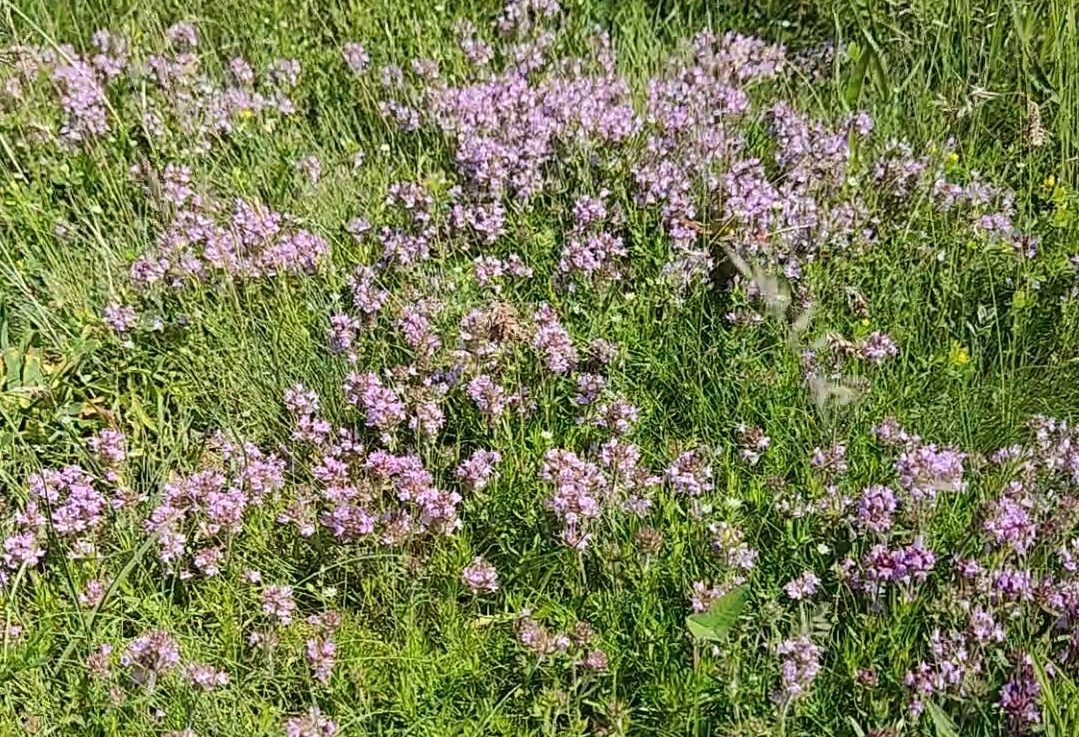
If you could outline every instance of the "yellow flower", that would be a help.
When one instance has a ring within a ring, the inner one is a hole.
[[[861,321],[861,325],[864,327],[868,327],[870,324],[870,320],[867,318],[863,318]]]
[[[249,119],[252,117],[253,113],[251,109],[246,107],[242,109],[240,114],[243,119]]]
[[[1050,189],[1054,187],[1056,182],[1055,177],[1052,173],[1044,179],[1043,186]]]
[[[957,152],[952,152],[947,155],[946,162],[953,165],[959,162],[959,156]]]
[[[951,348],[948,359],[949,364],[953,366],[962,366],[967,364],[970,360],[968,349],[956,340],[952,340]]]

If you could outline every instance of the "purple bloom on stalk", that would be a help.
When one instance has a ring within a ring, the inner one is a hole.
[[[390,430],[405,419],[405,407],[393,389],[383,386],[377,375],[371,372],[361,374],[349,374],[345,386],[346,399],[350,404],[362,406],[366,416],[366,425],[384,430]]]
[[[158,677],[172,670],[178,665],[180,658],[179,644],[169,635],[161,631],[154,631],[136,638],[127,647],[121,657],[121,665],[131,670],[131,677],[137,683],[152,689]]]
[[[169,27],[166,32],[167,39],[173,44],[181,48],[192,49],[198,46],[198,38],[196,29],[192,24],[185,22],[177,22]]]
[[[108,327],[120,336],[129,332],[136,322],[136,313],[133,307],[129,305],[121,305],[115,302],[111,302],[104,310],[103,318]]]
[[[712,546],[714,550],[722,555],[727,566],[745,571],[749,571],[754,567],[758,552],[744,542],[744,532],[726,522],[718,522],[710,528],[714,535]]]
[[[229,72],[236,85],[243,87],[248,87],[254,83],[254,71],[250,63],[241,57],[235,57],[229,61]]]
[[[639,417],[639,410],[622,397],[616,397],[611,401],[597,407],[591,424],[609,430],[618,435],[625,435],[631,432]]]
[[[1030,513],[1034,502],[1028,497],[1019,493],[1007,493],[990,504],[990,510],[983,525],[984,529],[1000,547],[1009,547],[1022,557],[1033,544],[1037,533],[1037,527]]]
[[[109,468],[117,468],[126,460],[125,436],[121,431],[106,428],[100,431],[94,436],[88,440],[87,445],[89,449],[103,465]]]
[[[229,681],[227,673],[210,665],[195,663],[190,663],[184,667],[184,679],[193,686],[204,691],[209,691],[218,686],[226,685]]]
[[[462,580],[474,595],[483,592],[495,593],[498,589],[498,576],[495,567],[478,555],[462,572]]]
[[[349,42],[343,45],[342,54],[345,62],[352,74],[359,77],[368,67],[370,62],[370,56],[362,44],[355,42]]]
[[[587,373],[578,374],[577,381],[577,394],[574,399],[577,404],[584,405],[591,404],[603,391],[606,387],[606,380],[602,375]]]
[[[483,374],[476,377],[469,382],[467,389],[468,396],[476,405],[477,409],[491,421],[501,416],[512,400],[503,387],[498,384],[488,375]]]
[[[285,391],[284,398],[284,403],[286,407],[294,416],[299,417],[314,415],[318,412],[319,406],[319,398],[316,392],[312,390],[308,390],[303,384],[298,383],[292,388]]]
[[[989,576],[989,591],[991,603],[1032,601],[1034,595],[1034,584],[1033,573],[1029,570],[1006,567],[993,571]]]
[[[113,646],[108,643],[103,643],[99,648],[88,656],[86,662],[86,666],[92,678],[99,679],[109,678],[112,674],[110,666],[111,657],[113,650]]]
[[[309,155],[295,162],[294,167],[296,170],[306,176],[311,185],[317,184],[321,177],[322,168],[321,162],[317,156],[313,155]]]
[[[773,696],[777,702],[784,702],[805,695],[821,668],[820,660],[822,653],[821,649],[812,642],[808,636],[803,636],[793,639],[785,640],[776,647],[777,654],[785,657],[781,665],[782,679],[782,689]]]
[[[692,592],[690,597],[691,607],[693,612],[698,613],[704,612],[708,610],[716,600],[720,599],[726,592],[722,588],[709,586],[703,581],[695,581],[692,585]]]
[[[362,243],[364,235],[371,231],[372,227],[371,223],[366,218],[354,218],[347,223],[345,227],[354,240]]]
[[[759,461],[763,452],[769,448],[771,441],[761,428],[748,426],[741,423],[736,429],[741,448],[740,455],[743,461],[755,466]]]
[[[555,492],[544,502],[564,524],[563,539],[572,546],[582,548],[587,546],[590,537],[581,530],[590,520],[599,516],[601,508],[601,497],[609,482],[595,464],[581,459],[572,451],[560,449],[551,449],[546,452],[541,469],[541,479],[555,485]]]
[[[472,491],[482,490],[492,480],[496,478],[498,473],[497,468],[502,459],[501,454],[496,451],[478,450],[472,453],[470,457],[460,464],[456,471],[456,475]]]
[[[295,86],[298,82],[301,69],[301,65],[299,61],[295,59],[282,58],[272,61],[268,68],[268,73],[271,80],[277,84],[290,87]]]
[[[213,547],[209,547],[201,550],[195,554],[193,561],[195,568],[207,577],[213,577],[219,574],[220,570],[219,566],[222,561],[224,556],[220,549]]]
[[[553,307],[547,304],[542,304],[535,314],[536,329],[532,341],[533,347],[544,355],[544,362],[548,370],[555,374],[567,373],[573,368],[577,361],[577,354],[568,331],[562,326]]]
[[[979,606],[974,608],[968,616],[967,632],[972,639],[978,643],[1003,642],[1005,637],[1005,630],[995,619],[991,613]]]
[[[1022,654],[1019,665],[1013,672],[1001,691],[1000,704],[1004,710],[1008,720],[1013,729],[1020,732],[1027,731],[1041,721],[1041,707],[1040,703],[1041,687],[1034,670],[1032,658],[1027,654]],[[1045,670],[1051,675],[1054,671],[1051,663],[1046,663]]]
[[[618,279],[622,276],[618,266],[619,261],[629,255],[621,238],[605,233],[572,235],[563,250],[559,264],[560,271],[567,273],[579,273],[586,277],[596,275],[611,279]]]
[[[331,350],[338,353],[347,351],[352,348],[361,324],[359,320],[347,314],[341,313],[331,316],[329,329],[327,335]]]
[[[108,582],[99,580],[91,580],[86,583],[85,590],[78,595],[78,599],[81,606],[85,608],[92,609],[98,607],[103,599],[108,587]]]
[[[890,529],[893,522],[893,515],[896,509],[897,505],[894,493],[888,488],[884,486],[871,486],[864,489],[857,502],[857,526],[875,533],[881,533]]]
[[[377,272],[372,266],[359,265],[348,279],[348,285],[352,293],[354,306],[366,314],[371,315],[379,311],[389,297],[388,292],[377,287],[376,282]]]
[[[290,586],[276,585],[266,586],[261,595],[263,613],[274,617],[282,627],[290,625],[297,607],[292,597],[292,590]]]
[[[702,453],[698,450],[692,450],[681,453],[672,463],[666,472],[666,477],[670,482],[675,492],[693,497],[697,497],[714,488],[712,481],[713,471],[711,465],[704,460]]]
[[[191,186],[192,174],[189,166],[170,163],[165,166],[162,175],[162,195],[166,201],[178,208],[183,207],[196,196]],[[198,206],[193,201],[192,207]]]
[[[875,365],[879,365],[887,358],[896,356],[898,353],[898,347],[892,338],[888,335],[875,331],[861,343],[860,350],[861,355],[868,361]]]
[[[57,67],[51,75],[61,89],[61,105],[63,112],[60,136],[65,143],[74,144],[107,133],[109,129],[107,114],[108,105],[104,89],[94,70],[86,61],[76,58],[66,65]]]
[[[312,707],[307,714],[301,717],[291,718],[285,721],[284,728],[287,737],[333,737],[337,734],[338,726],[335,722],[323,715],[319,707]]]
[[[939,491],[960,492],[965,491],[967,485],[963,480],[965,453],[949,448],[940,449],[934,444],[919,444],[901,453],[896,462],[896,469],[899,475],[900,486],[908,492],[915,501],[925,500],[933,501]]]
[[[336,646],[332,639],[326,638],[313,638],[306,641],[305,657],[313,672],[315,678],[322,684],[328,683],[335,663]]]
[[[587,670],[595,672],[603,672],[607,670],[609,660],[606,651],[595,649],[588,652],[586,656],[580,663],[581,667]]]
[[[793,600],[799,600],[811,598],[816,592],[821,580],[811,571],[807,571],[802,576],[789,582],[784,588],[785,593]]]

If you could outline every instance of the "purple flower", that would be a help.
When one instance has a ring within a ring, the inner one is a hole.
[[[479,491],[486,487],[498,474],[497,467],[503,458],[497,451],[477,450],[472,453],[469,458],[460,464],[456,470],[456,475],[471,491]]]
[[[886,334],[875,331],[860,344],[859,351],[863,358],[875,365],[881,364],[889,357],[895,357],[898,353],[898,347],[892,338]]]
[[[346,399],[350,404],[362,406],[366,416],[366,425],[385,431],[391,430],[406,418],[405,407],[393,389],[383,386],[377,375],[371,372],[361,374],[349,374],[345,386]]]
[[[296,170],[306,176],[311,185],[317,184],[321,177],[322,168],[320,159],[314,155],[309,155],[295,162],[294,167]]]
[[[552,634],[541,624],[531,617],[527,610],[522,612],[520,617],[514,623],[517,638],[520,643],[539,657],[557,653],[564,653],[569,647],[571,643],[571,638],[564,634]]]
[[[361,328],[361,324],[359,320],[347,314],[340,313],[331,316],[330,321],[331,325],[327,333],[328,340],[331,350],[338,353],[348,351],[353,345]]]
[[[639,409],[621,397],[615,397],[612,401],[599,405],[595,410],[595,415],[590,424],[607,429],[618,435],[625,435],[631,432],[639,417]]]
[[[180,658],[179,644],[169,635],[161,631],[154,631],[138,637],[129,644],[120,659],[121,665],[131,671],[130,675],[135,682],[152,689],[158,677],[172,670],[178,665]]]
[[[195,555],[193,561],[195,568],[207,577],[213,577],[219,574],[220,570],[219,566],[223,559],[224,555],[219,548],[211,547],[200,550]],[[211,516],[221,516],[212,512]]]
[[[740,455],[743,461],[751,465],[757,465],[763,453],[770,445],[770,439],[761,428],[740,424],[736,429],[741,448]]]
[[[820,660],[822,653],[821,649],[812,642],[809,637],[804,635],[797,638],[785,640],[776,647],[777,654],[784,657],[781,667],[782,677],[782,689],[775,694],[776,701],[781,702],[788,701],[805,695],[821,668]]]
[[[166,32],[166,38],[173,44],[181,48],[191,49],[197,47],[198,43],[198,38],[196,29],[192,24],[185,22],[177,22],[169,27]]]
[[[1016,731],[1025,732],[1041,721],[1041,708],[1040,701],[1041,687],[1034,670],[1033,661],[1029,655],[1023,654],[1020,659],[1020,664],[1013,672],[1001,691],[1000,705],[1004,710],[1010,724]],[[1050,670],[1051,665],[1047,664],[1046,671]]]
[[[698,450],[692,450],[681,453],[666,471],[666,476],[675,491],[693,497],[698,497],[714,488],[712,481],[713,471],[711,465],[704,460],[702,453]]]
[[[712,546],[714,550],[722,555],[726,565],[734,569],[749,571],[754,567],[758,552],[744,542],[744,533],[726,522],[717,522],[711,529],[714,535]]]
[[[600,514],[602,493],[607,486],[607,480],[595,464],[581,459],[572,451],[552,448],[546,452],[541,469],[541,479],[556,486],[554,493],[546,499],[545,504],[551,509],[564,525],[564,540],[575,547],[586,547],[590,537],[583,532],[583,527]]]
[[[299,61],[295,59],[290,59],[283,58],[272,61],[268,69],[268,74],[271,80],[276,83],[283,86],[291,87],[295,86],[298,82],[301,69],[301,65]]]
[[[136,313],[133,307],[129,305],[121,305],[114,301],[105,307],[103,318],[108,327],[118,334],[122,335],[130,331],[136,321]]]
[[[820,580],[812,571],[807,571],[800,577],[791,581],[784,586],[784,590],[788,597],[794,600],[799,600],[811,598],[816,593]]]
[[[895,496],[891,490],[884,486],[871,486],[864,489],[857,502],[857,526],[875,533],[882,533],[890,529],[893,523],[893,515],[897,506]]]
[[[692,585],[692,592],[690,597],[691,607],[693,612],[698,613],[704,612],[708,610],[716,600],[720,599],[726,592],[724,589],[717,587],[711,587],[703,581],[695,581]]]
[[[536,329],[532,341],[532,346],[544,355],[544,363],[548,370],[555,374],[567,373],[573,368],[577,361],[577,354],[568,331],[560,323],[553,307],[547,304],[542,304],[535,314]]]
[[[352,74],[359,77],[368,67],[370,62],[370,58],[365,48],[362,44],[355,42],[349,42],[343,45],[342,54],[345,62]]]
[[[99,580],[91,580],[86,583],[85,590],[78,595],[78,599],[81,606],[90,609],[98,607],[102,601],[108,588],[108,582]]]
[[[263,591],[261,597],[263,613],[274,617],[281,626],[289,626],[296,610],[296,605],[292,597],[292,590],[290,586],[272,585],[266,587]]]
[[[467,389],[467,395],[476,405],[477,409],[490,420],[494,420],[501,416],[512,400],[504,388],[496,383],[490,376],[483,374],[472,379],[469,383]]]
[[[478,556],[462,571],[462,580],[473,594],[484,592],[495,593],[498,589],[498,576],[495,567]]]
[[[316,392],[306,389],[303,384],[296,384],[293,388],[286,390],[284,394],[284,403],[286,407],[294,416],[299,417],[314,415],[319,411],[319,398]]]
[[[125,436],[122,432],[114,429],[104,429],[88,440],[87,445],[89,449],[106,468],[115,469],[122,465],[126,459]]]
[[[916,501],[926,500],[933,501],[939,491],[956,492],[964,492],[967,484],[963,481],[963,463],[967,454],[951,449],[940,449],[934,444],[925,444],[917,443],[911,448],[902,452],[896,462],[896,469],[899,475],[900,486],[909,493],[912,499]]]
[[[227,673],[205,664],[189,663],[183,669],[184,679],[193,686],[204,691],[212,691],[215,687],[226,685],[229,681]]]
[[[574,399],[577,404],[584,405],[590,404],[603,392],[606,387],[606,380],[602,375],[587,373],[578,374],[577,381],[577,394]]]
[[[592,672],[605,672],[608,668],[608,657],[605,651],[599,649],[595,649],[588,652],[586,656],[580,663],[581,667]]]
[[[822,473],[826,478],[831,479],[848,471],[848,465],[846,459],[846,448],[842,445],[836,445],[826,450],[815,448],[811,458],[811,465]]]
[[[307,640],[305,653],[307,662],[312,669],[315,678],[322,684],[328,683],[335,663],[336,646],[332,639],[326,638],[313,638]]]
[[[287,719],[283,725],[287,737],[334,737],[339,729],[336,723],[324,715],[318,707],[312,707],[305,716]]]
[[[629,255],[621,238],[606,233],[572,235],[563,250],[558,268],[565,273],[578,273],[586,277],[599,276],[610,279],[618,279],[622,276],[618,267],[619,261]]]
[[[1033,500],[1021,493],[1021,489],[1014,489],[992,502],[983,525],[984,529],[999,547],[1009,547],[1022,557],[1033,544],[1037,533],[1037,527],[1031,515]]]
[[[105,679],[111,677],[110,661],[113,650],[113,645],[104,642],[101,646],[87,657],[86,665],[91,677],[97,679]]]

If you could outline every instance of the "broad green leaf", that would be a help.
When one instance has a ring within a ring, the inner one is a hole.
[[[958,737],[958,731],[956,726],[949,716],[936,704],[932,702],[926,702],[926,707],[929,713],[934,726],[937,737]]]
[[[743,586],[729,592],[715,601],[707,612],[689,615],[686,620],[687,626],[692,636],[698,639],[714,641],[720,641],[724,639],[730,629],[738,620],[746,602],[748,594],[747,588]]]

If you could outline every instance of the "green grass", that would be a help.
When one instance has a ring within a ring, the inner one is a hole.
[[[665,251],[652,216],[629,216],[634,283],[602,292],[557,293],[541,278],[506,291],[519,307],[552,300],[579,344],[599,335],[619,343],[625,354],[609,381],[642,409],[634,440],[653,469],[696,444],[726,449],[715,463],[714,513],[743,527],[760,556],[746,609],[717,656],[685,635],[691,582],[719,575],[705,526],[686,513],[686,501],[664,491],[648,523],[664,535],[660,554],[644,556],[634,541],[640,522],[616,515],[586,556],[558,545],[538,469],[547,447],[586,448],[599,434],[574,423],[573,379],[546,375],[521,355],[514,358],[515,379],[532,386],[537,412],[488,428],[465,400],[452,405],[444,438],[421,449],[447,487],[456,463],[477,447],[502,453],[501,480],[463,502],[458,535],[401,549],[300,538],[275,523],[275,509],[255,510],[221,577],[189,583],[162,575],[135,517],[121,515],[102,561],[77,563],[58,558],[39,570],[20,571],[0,592],[6,616],[27,631],[0,656],[0,734],[159,735],[189,727],[200,736],[281,734],[281,721],[317,703],[349,735],[848,735],[855,727],[929,733],[930,719],[905,724],[900,679],[922,656],[908,647],[945,618],[929,593],[867,617],[827,572],[841,552],[820,547],[838,536],[825,522],[778,515],[770,476],[819,494],[807,457],[813,447],[846,442],[854,487],[890,482],[891,461],[868,436],[869,427],[889,414],[926,439],[981,454],[1021,440],[1032,414],[1079,415],[1079,314],[1067,259],[1075,253],[1074,184],[1079,54],[1075,7],[1057,0],[1028,4],[951,0],[773,3],[580,2],[565,4],[570,46],[596,21],[610,31],[621,71],[639,91],[679,40],[702,27],[743,29],[805,49],[827,39],[879,49],[880,72],[870,70],[854,107],[872,111],[880,139],[898,135],[920,145],[957,138],[956,178],[977,170],[1016,190],[1020,221],[1043,237],[1039,258],[1027,263],[968,240],[926,201],[882,225],[880,244],[856,257],[828,260],[809,274],[817,309],[811,335],[889,332],[902,348],[898,358],[868,373],[871,388],[851,407],[821,411],[809,397],[779,321],[735,329],[724,317],[740,297],[698,289],[679,302],[658,284]],[[499,9],[495,3],[307,2],[0,2],[0,42],[85,46],[96,27],[138,30],[153,45],[175,19],[194,20],[210,67],[241,53],[258,67],[279,56],[295,56],[304,66],[295,115],[268,134],[246,129],[193,163],[198,179],[223,196],[260,197],[326,237],[334,257],[316,278],[201,286],[159,299],[158,312],[188,327],[140,335],[126,346],[100,324],[105,303],[123,293],[130,260],[153,243],[157,214],[127,170],[144,155],[160,166],[178,152],[149,150],[122,132],[76,156],[42,153],[28,144],[18,113],[0,129],[0,381],[0,505],[6,517],[25,500],[27,473],[85,459],[81,441],[101,427],[122,427],[129,439],[128,484],[154,501],[165,483],[206,463],[206,436],[222,428],[274,450],[292,430],[280,397],[299,380],[321,394],[327,420],[362,426],[339,392],[350,367],[325,347],[328,315],[344,306],[351,267],[378,257],[371,245],[355,245],[342,226],[361,213],[377,221],[390,182],[453,172],[452,149],[440,136],[394,131],[377,113],[377,84],[350,80],[339,58],[344,41],[363,40],[374,66],[430,55],[450,80],[465,70],[454,41],[454,19],[469,16],[485,31]],[[170,683],[147,694],[123,682],[123,703],[114,703],[104,685],[85,677],[83,660],[102,641],[121,646],[151,628],[174,633],[187,657],[226,669],[231,685],[203,695]],[[335,674],[328,687],[315,683],[304,660],[301,628],[286,629],[271,653],[246,645],[251,629],[264,623],[256,588],[239,583],[246,567],[258,568],[267,582],[291,584],[303,615],[332,607],[343,613]],[[526,608],[554,630],[590,621],[611,661],[609,673],[584,676],[569,665],[538,663],[513,641],[512,618]],[[779,661],[769,649],[805,625],[820,633],[827,662],[809,697],[781,717],[770,695],[779,682]],[[542,274],[553,270],[572,199],[552,196],[515,220],[501,251],[519,253]],[[941,551],[977,550],[967,533],[993,483],[974,474],[973,495],[940,508],[927,541]],[[803,108],[827,120],[838,120],[857,65],[837,61],[831,79],[789,91]],[[464,276],[472,254],[426,267],[440,277],[448,330],[479,301],[476,285]],[[998,734],[997,692],[948,705],[963,734]],[[409,358],[386,318],[361,341],[362,367],[389,367]],[[460,570],[478,554],[499,568],[500,594],[473,598],[460,581]],[[759,468],[739,463],[734,439],[740,423],[762,427],[773,442]],[[810,568],[827,581],[820,605],[791,605],[782,585]],[[101,611],[79,610],[75,592],[97,575],[115,580]],[[1034,150],[1024,140],[1029,101],[1040,104],[1049,142]],[[323,180],[309,187],[291,164],[309,153],[323,160]],[[1074,709],[1060,705],[1047,718],[1057,735],[1075,731]],[[845,290],[856,289],[869,304],[868,325],[851,316]],[[858,668],[880,670],[879,692],[855,687]],[[597,185],[584,165],[564,175],[582,190]],[[347,160],[357,147],[369,154],[356,173]],[[72,233],[65,241],[53,236],[58,221]],[[948,359],[962,346],[970,361]],[[1057,703],[1075,689],[1062,683]]]

